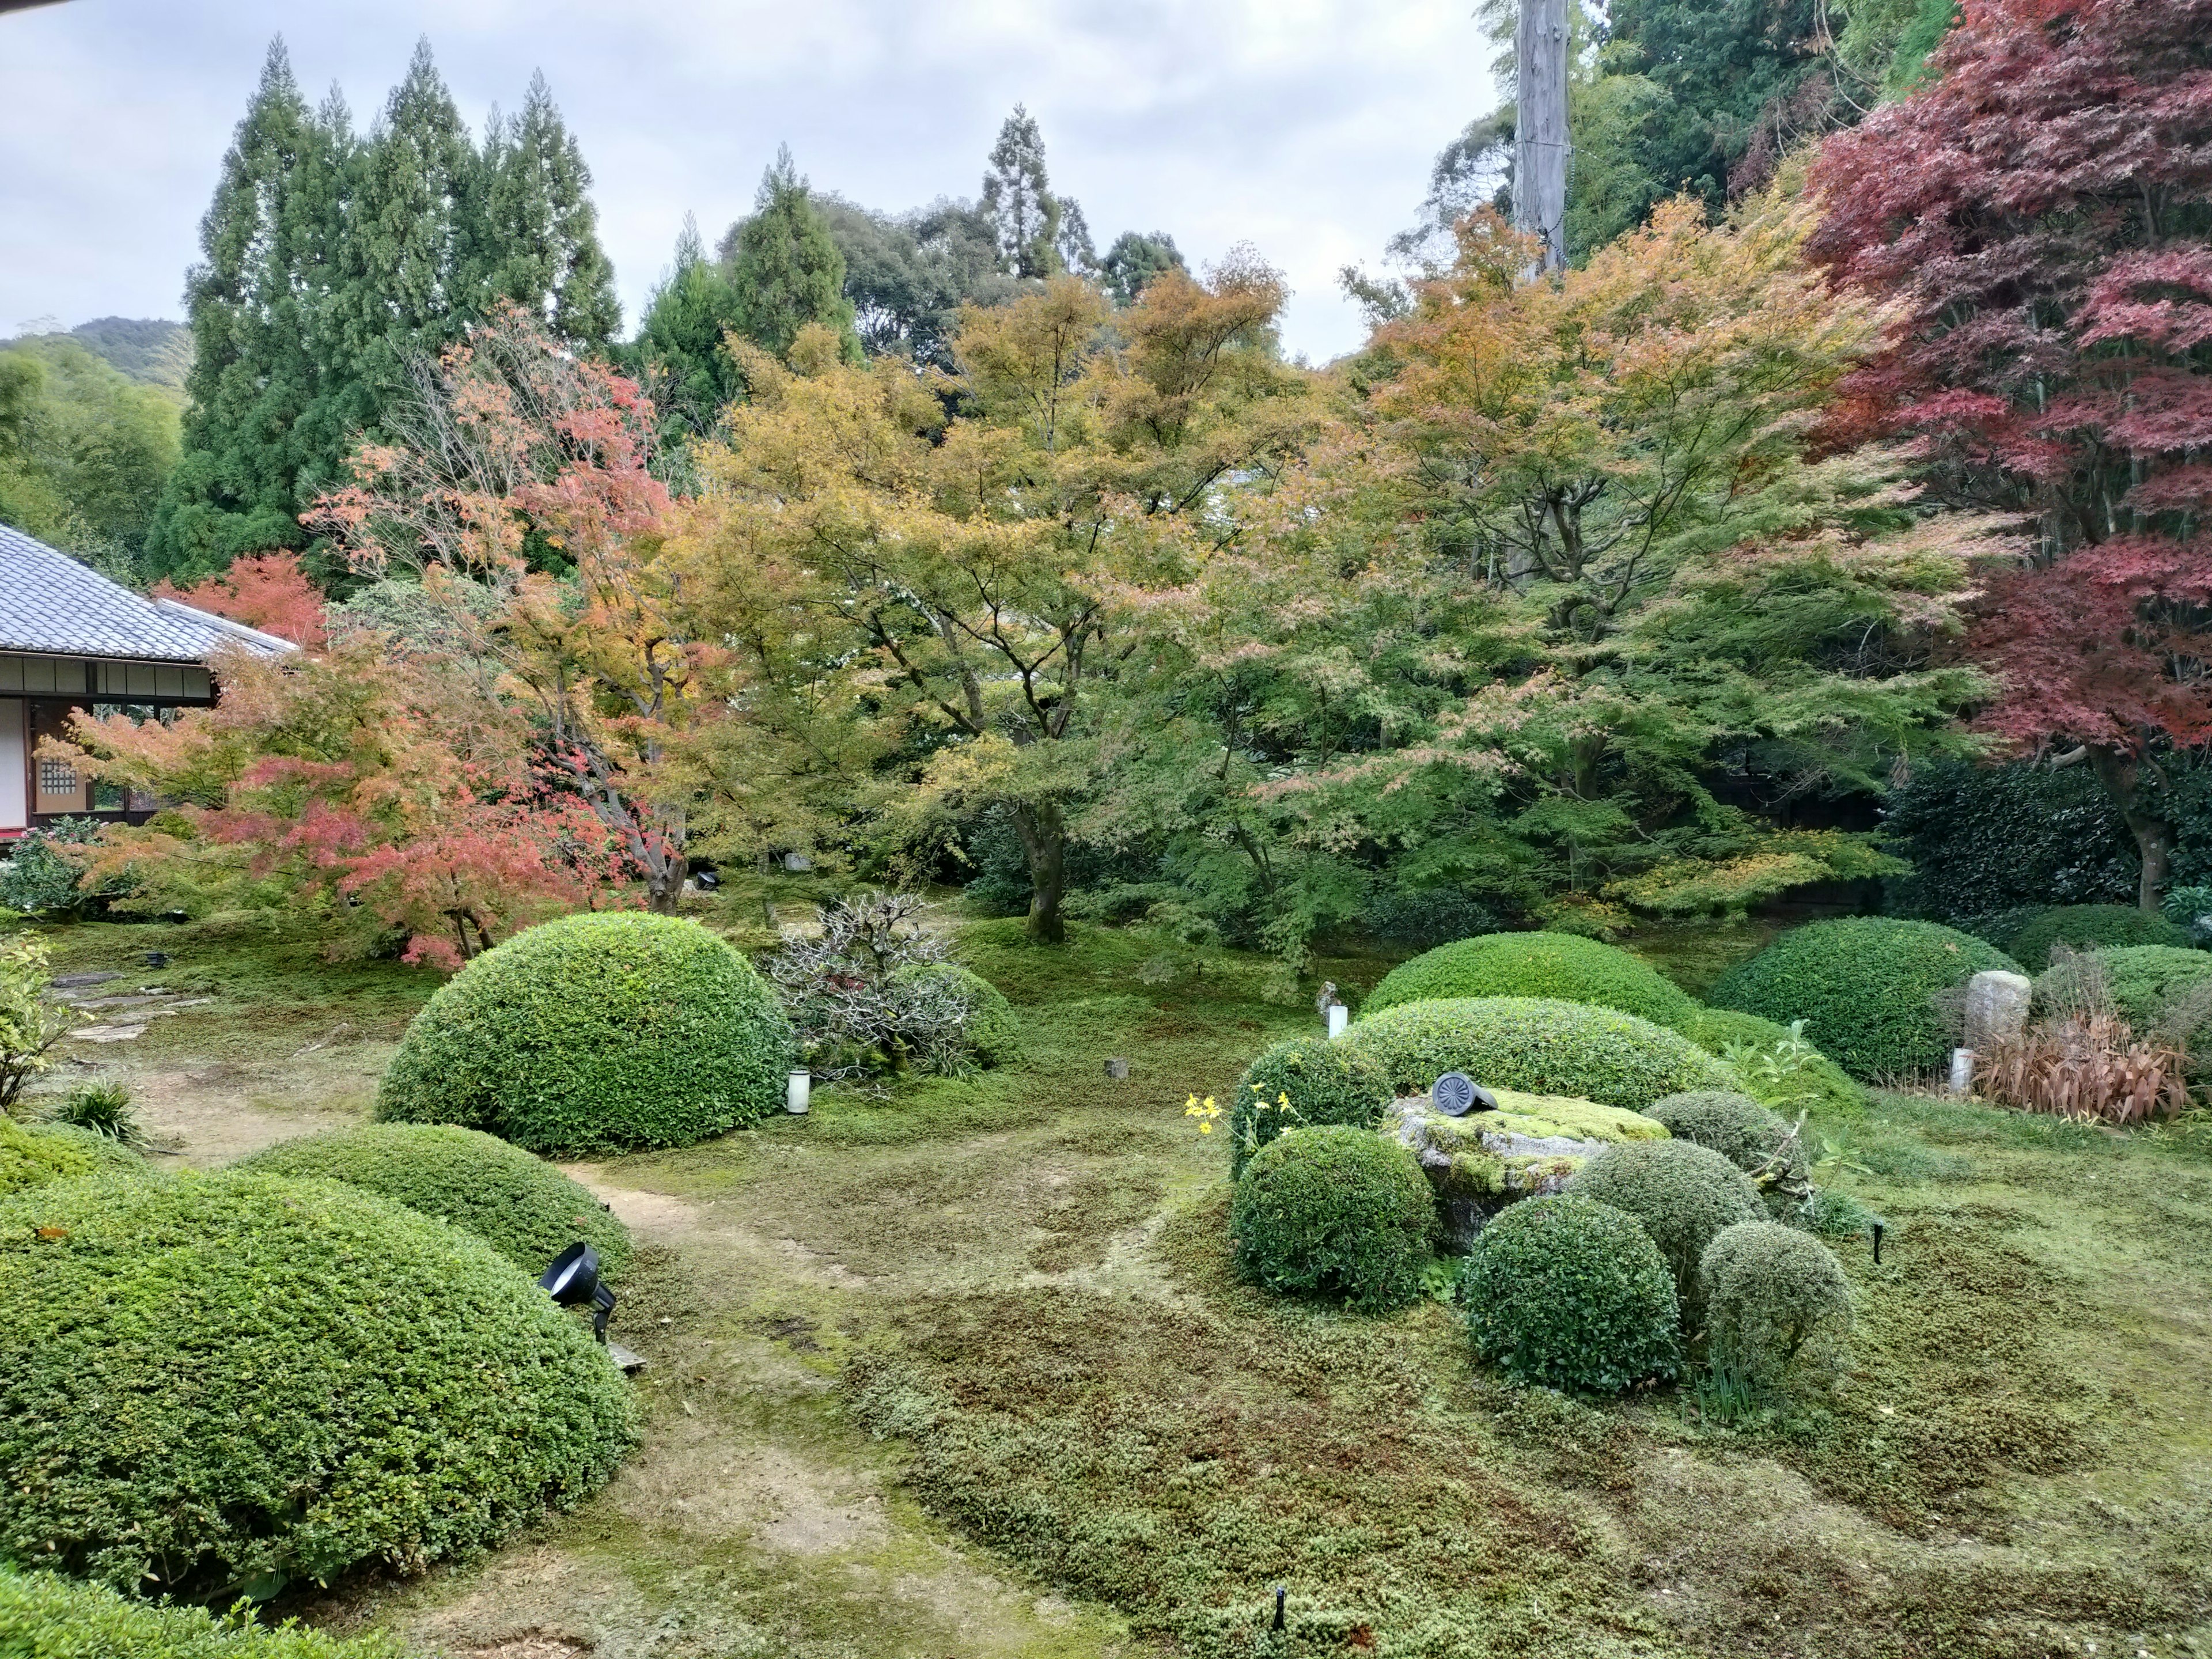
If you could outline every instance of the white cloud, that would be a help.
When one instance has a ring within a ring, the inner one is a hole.
[[[1041,119],[1056,186],[1078,197],[1102,241],[1126,228],[1168,230],[1200,263],[1249,240],[1290,276],[1286,343],[1319,361],[1358,343],[1357,315],[1334,290],[1338,266],[1367,258],[1413,216],[1434,151],[1493,99],[1469,0],[789,0],[740,4],[701,0],[631,8],[513,0],[338,0],[313,9],[252,0],[214,9],[136,0],[77,0],[0,18],[0,331],[36,316],[173,315],[222,149],[255,80],[268,37],[282,30],[310,96],[335,79],[365,126],[424,33],[467,115],[518,103],[532,68],[544,70],[593,169],[603,228],[631,319],[665,262],[684,211],[695,211],[709,240],[750,204],[761,168],[785,141],[817,185],[887,209],[974,192],[999,121],[1020,100]]]

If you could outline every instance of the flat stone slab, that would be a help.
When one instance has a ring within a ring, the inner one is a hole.
[[[55,976],[49,982],[55,989],[74,989],[110,982],[123,976],[119,972],[109,971],[83,972]]]
[[[88,1025],[70,1032],[69,1037],[75,1040],[104,1043],[133,1040],[143,1035],[148,1028],[143,1023],[136,1024]]]
[[[610,1357],[625,1374],[633,1374],[645,1368],[647,1363],[644,1358],[619,1343],[610,1340],[605,1345]]]

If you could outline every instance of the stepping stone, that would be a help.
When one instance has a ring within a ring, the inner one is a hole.
[[[106,982],[123,977],[119,972],[103,971],[78,973],[57,976],[49,982],[55,989],[79,988]]]
[[[133,1040],[143,1035],[148,1027],[143,1024],[137,1024],[94,1025],[82,1027],[68,1034],[70,1039],[104,1043]]]

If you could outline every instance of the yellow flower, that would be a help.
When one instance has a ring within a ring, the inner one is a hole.
[[[1202,1121],[1200,1126],[1202,1133],[1210,1134],[1213,1127],[1212,1121]]]

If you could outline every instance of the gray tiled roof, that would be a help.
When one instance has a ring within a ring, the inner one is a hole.
[[[294,649],[289,642],[171,599],[143,599],[68,556],[15,530],[0,525],[0,650],[79,657],[171,662],[204,662],[223,646],[242,647],[257,655],[269,656]]]

